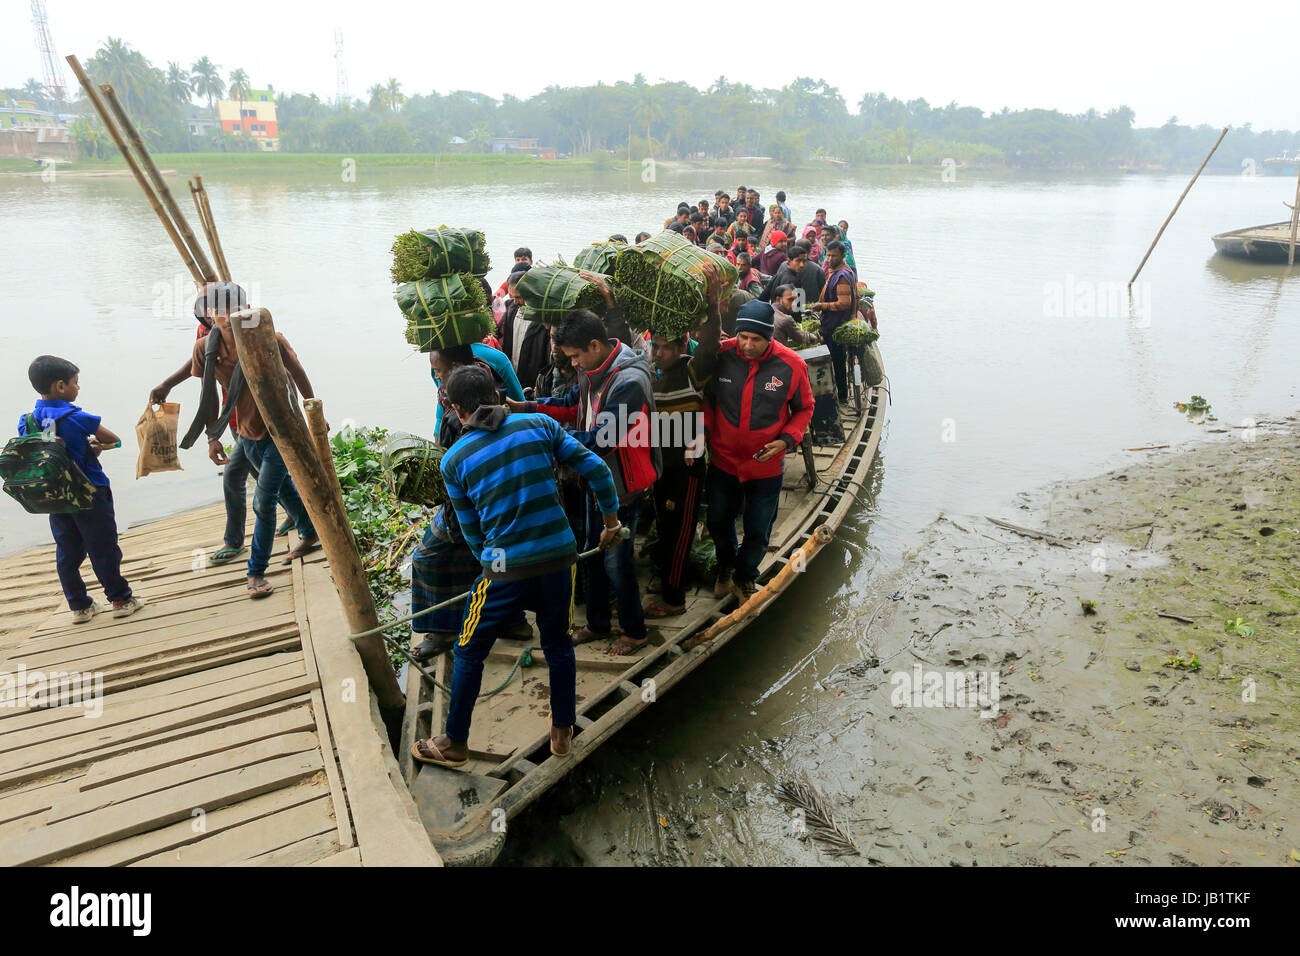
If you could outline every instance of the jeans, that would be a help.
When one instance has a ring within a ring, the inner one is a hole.
[[[573,727],[576,711],[576,659],[570,635],[576,565],[565,569],[520,580],[504,580],[479,577],[466,604],[465,620],[453,653],[454,662],[445,732],[452,742],[462,744],[468,742],[473,709],[482,685],[483,663],[503,626],[520,616],[525,609],[534,610],[549,673],[551,717],[552,726]]]
[[[827,343],[832,365],[833,375],[838,396],[840,401],[847,401],[851,382],[849,370],[853,365],[853,360],[861,357],[863,347],[859,345],[842,345],[828,338]]]
[[[244,545],[246,522],[246,485],[249,474],[256,471],[256,467],[249,459],[243,448],[243,439],[236,437],[227,465],[223,468],[223,492],[227,519],[223,540],[226,547],[237,550]],[[291,480],[287,475],[280,489],[279,501],[289,515],[295,518],[295,525],[300,535],[304,534],[304,526],[298,522],[297,515],[306,515],[306,510]],[[305,527],[312,527],[309,520]]]
[[[708,473],[706,494],[707,506],[707,524],[715,546],[719,578],[729,570],[737,585],[757,580],[759,565],[766,552],[780,502],[783,475],[744,481],[711,465]],[[735,520],[743,512],[744,538],[737,546]]]
[[[56,548],[56,565],[62,590],[71,610],[82,610],[91,606],[92,602],[80,573],[80,567],[87,556],[109,602],[127,601],[132,595],[132,590],[120,572],[122,556],[118,541],[112,492],[109,487],[97,487],[91,508],[71,513],[49,515],[49,521]]]
[[[618,604],[619,623],[625,635],[636,640],[646,637],[646,627],[636,574],[634,543],[637,525],[644,502],[644,496],[619,507],[618,518],[629,533],[627,538],[609,549],[586,560],[586,624],[592,631],[608,635],[611,630],[610,598],[612,589]],[[590,550],[598,545],[604,524],[594,496],[588,495],[586,545],[583,550]]]
[[[293,487],[280,453],[270,436],[256,441],[241,436],[238,440],[245,456],[259,471],[253,499],[255,522],[247,573],[250,578],[265,576],[276,532],[276,507],[279,502],[292,519],[299,534],[306,539],[316,536],[311,520],[295,490],[291,498],[280,499],[282,486]]]

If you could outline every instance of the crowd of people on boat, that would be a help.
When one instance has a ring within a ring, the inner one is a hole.
[[[525,612],[532,610],[550,672],[553,753],[563,756],[572,744],[575,701],[575,645],[606,639],[611,656],[634,656],[650,639],[648,623],[685,612],[690,559],[701,511],[717,555],[712,595],[744,602],[754,596],[781,500],[784,459],[803,440],[816,412],[833,423],[837,408],[817,409],[806,363],[795,349],[822,338],[830,348],[838,401],[848,402],[847,348],[831,341],[834,328],[859,315],[876,325],[874,311],[860,301],[848,223],[818,210],[799,236],[783,191],[765,208],[757,191],[740,186],[734,199],[722,190],[695,205],[682,202],[664,226],[735,264],[741,279],[732,289],[718,270],[707,282],[708,316],[696,331],[675,339],[631,330],[605,277],[585,272],[606,300],[603,315],[578,309],[553,326],[525,318],[517,286],[534,262],[529,248],[518,248],[508,277],[491,298],[498,325],[485,341],[431,351],[429,357],[437,398],[435,425],[448,501],[435,512],[411,561],[414,657],[423,662],[455,649],[446,732],[415,744],[415,759],[455,767],[467,761],[470,720],[489,650],[501,636],[533,637]],[[213,565],[230,564],[247,550],[247,593],[262,600],[275,590],[266,577],[275,538],[296,529],[299,541],[282,560],[289,564],[320,546],[316,531],[240,370],[230,318],[249,307],[244,290],[230,281],[204,285],[194,307],[199,333],[183,364],[148,394],[159,405],[179,383],[193,377],[202,381],[198,413],[180,445],[187,448],[204,435],[212,463],[222,466],[226,521],[222,545],[206,559]],[[50,428],[64,439],[69,457],[97,486],[87,510],[50,516],[60,580],[75,622],[89,620],[98,610],[78,570],[87,555],[118,617],[141,606],[123,577],[110,489],[96,456],[119,439],[77,405],[78,369],[66,360],[41,355],[28,374],[41,399],[18,429]],[[633,542],[649,519],[658,527],[653,565],[659,595],[644,602]],[[312,383],[289,342],[278,334],[281,359],[297,392],[312,398]],[[246,484],[255,473],[253,534],[246,548]],[[799,325],[804,312],[820,316],[817,332]],[[585,624],[573,628],[576,602],[585,604]],[[223,443],[227,427],[235,437],[229,453]]]

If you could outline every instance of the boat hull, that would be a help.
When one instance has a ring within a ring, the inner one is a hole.
[[[1290,233],[1290,221],[1266,224],[1214,235],[1212,240],[1218,253],[1232,257],[1267,263],[1284,263],[1288,261]]]

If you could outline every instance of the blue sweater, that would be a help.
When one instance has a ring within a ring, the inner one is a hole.
[[[577,546],[569,521],[560,503],[553,468],[557,461],[570,466],[587,481],[603,514],[617,514],[618,501],[611,472],[601,459],[578,443],[553,420],[541,414],[508,414],[501,406],[483,406],[467,419],[463,434],[442,457],[441,467],[447,491],[467,544],[480,561],[485,577],[505,580],[526,578],[568,567],[576,558]]]

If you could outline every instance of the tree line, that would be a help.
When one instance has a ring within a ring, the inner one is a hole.
[[[1213,127],[1184,125],[1174,116],[1160,127],[1134,128],[1134,112],[1126,106],[1076,114],[1044,109],[987,111],[953,102],[937,108],[921,98],[905,101],[879,93],[864,94],[852,112],[839,90],[820,79],[801,77],[776,90],[719,79],[703,91],[683,82],[650,83],[639,73],[631,80],[577,87],[552,86],[524,100],[508,94],[499,99],[466,90],[406,94],[396,77],[371,85],[365,97],[339,104],[301,93],[276,93],[281,150],[291,152],[444,153],[456,139],[470,152],[487,152],[494,137],[526,137],[555,152],[601,159],[771,157],[789,167],[820,157],[854,164],[939,164],[951,158],[955,163],[1030,168],[1190,168],[1198,164],[1218,133]],[[244,99],[251,85],[246,71],[235,67],[223,78],[220,66],[205,55],[187,68],[174,61],[158,68],[119,38],[109,38],[85,66],[94,81],[111,83],[152,147],[162,151],[256,150],[249,137],[215,130],[204,136],[191,135],[186,120],[198,102],[212,111],[216,98]],[[1217,153],[1210,168],[1236,172],[1246,156],[1257,161],[1300,146],[1300,137],[1293,131],[1254,131],[1249,124],[1233,129],[1232,148]],[[76,134],[87,155],[106,156],[113,148],[78,90]],[[35,79],[21,89],[2,91],[4,96],[52,105]]]

